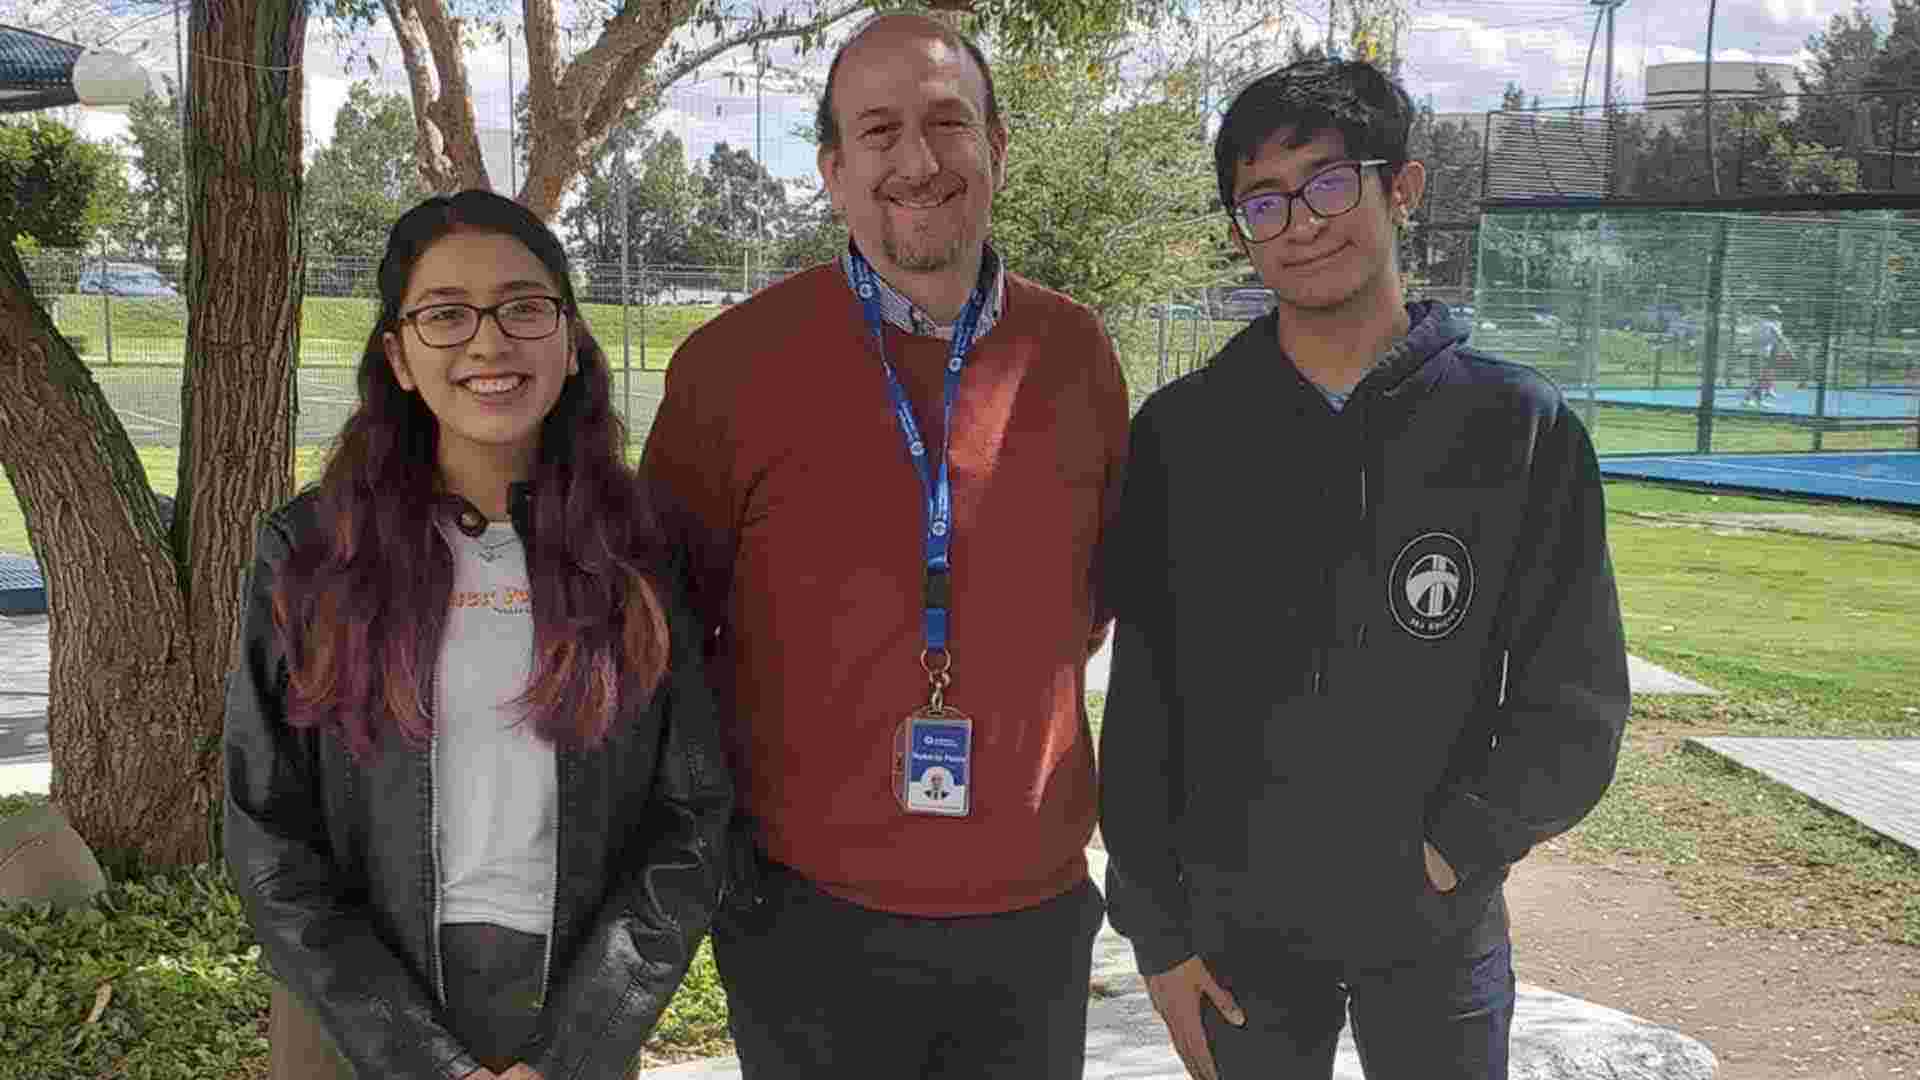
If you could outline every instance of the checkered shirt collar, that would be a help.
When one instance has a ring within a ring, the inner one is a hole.
[[[889,283],[876,269],[874,276],[879,282],[880,309],[886,322],[908,334],[951,341],[954,330],[953,324],[940,324]],[[974,341],[983,338],[1003,316],[1006,296],[1005,274],[1000,258],[990,245],[984,249],[979,284],[985,289],[988,300],[978,318]],[[848,251],[838,261],[849,286],[853,289],[852,254],[857,250],[850,242]]]

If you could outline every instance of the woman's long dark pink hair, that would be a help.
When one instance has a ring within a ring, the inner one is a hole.
[[[437,665],[452,585],[453,559],[434,522],[448,506],[437,479],[437,421],[420,398],[395,380],[383,347],[383,333],[400,332],[399,309],[416,261],[432,244],[455,230],[492,231],[519,239],[544,265],[562,294],[573,329],[578,365],[543,424],[531,482],[527,561],[535,635],[533,664],[523,703],[534,731],[557,746],[596,746],[626,710],[647,702],[665,670],[670,647],[663,605],[647,575],[668,564],[668,551],[634,474],[624,461],[626,426],[611,405],[611,376],[605,355],[577,315],[567,256],[552,232],[523,206],[486,191],[429,198],[395,223],[378,272],[382,315],[369,337],[358,371],[359,404],[340,434],[318,487],[318,514],[326,529],[325,541],[296,546],[275,586],[274,614],[290,672],[288,722],[336,732],[358,760],[371,759],[388,730],[397,730],[411,745],[425,744],[434,729]]]

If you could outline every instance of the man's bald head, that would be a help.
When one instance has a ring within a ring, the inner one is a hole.
[[[843,62],[863,46],[883,47],[891,41],[933,38],[965,52],[978,70],[984,87],[984,101],[979,103],[989,129],[1004,131],[1005,125],[999,109],[990,67],[981,49],[973,40],[934,16],[909,12],[895,12],[872,16],[862,23],[838,49],[830,65],[826,84],[816,111],[816,138],[821,149],[836,150],[841,145],[842,133],[834,102],[834,84]]]

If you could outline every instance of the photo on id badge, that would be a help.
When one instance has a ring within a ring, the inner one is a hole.
[[[901,733],[903,768],[900,772],[900,802],[909,813],[960,817],[970,813],[970,779],[971,721],[964,717],[950,714],[938,717],[921,715],[910,716],[903,724]]]

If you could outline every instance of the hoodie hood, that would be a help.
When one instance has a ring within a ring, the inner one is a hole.
[[[1388,397],[1396,397],[1408,391],[1430,386],[1438,374],[1439,366],[1429,362],[1451,349],[1466,343],[1470,335],[1470,324],[1456,317],[1444,304],[1434,301],[1417,301],[1406,304],[1411,326],[1407,336],[1391,348],[1380,364],[1362,380],[1362,386]]]
[[[1373,371],[1355,388],[1355,392],[1395,399],[1431,387],[1439,378],[1446,365],[1438,361],[1469,340],[1471,324],[1455,315],[1443,304],[1432,300],[1407,303],[1410,326],[1407,336],[1392,346]],[[1283,369],[1292,371],[1302,388],[1310,384],[1287,363],[1276,368],[1271,364],[1277,335],[1278,312],[1272,311],[1247,325],[1229,341],[1215,357],[1212,365],[1254,371]]]

